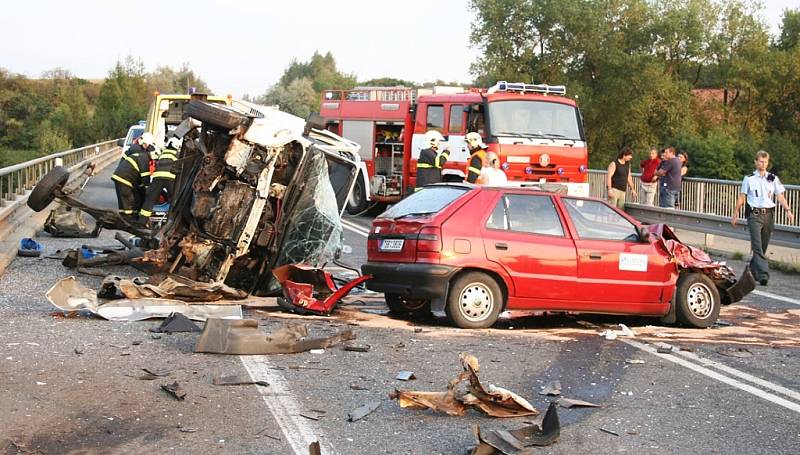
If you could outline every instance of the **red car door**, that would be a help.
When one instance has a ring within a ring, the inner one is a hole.
[[[483,226],[484,245],[488,259],[501,265],[511,277],[514,287],[513,294],[509,297],[544,299],[556,302],[567,301],[575,298],[577,262],[575,246],[564,225],[551,196],[546,194],[502,192],[498,191],[498,196],[493,210]]]
[[[578,300],[598,302],[598,311],[618,312],[622,313],[643,311],[632,307],[638,304],[654,304],[662,301],[662,293],[670,280],[669,260],[657,251],[654,243],[639,241],[637,226],[602,201],[571,198],[560,198],[569,218],[574,234],[577,253]],[[608,305],[617,305],[616,310]]]

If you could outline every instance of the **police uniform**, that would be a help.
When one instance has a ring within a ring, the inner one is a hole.
[[[774,174],[766,172],[763,176],[756,170],[752,175],[744,177],[740,193],[745,194],[747,202],[746,214],[750,237],[752,252],[752,258],[750,262],[750,268],[755,278],[763,284],[767,283],[769,276],[768,261],[766,257],[766,252],[774,225],[774,209],[776,205],[774,199],[777,195],[782,194],[785,190],[778,177]]]
[[[150,175],[150,158],[149,153],[144,152],[123,156],[111,178],[114,182],[118,203],[119,213],[126,216],[134,216],[139,210],[143,202],[145,194],[145,188],[148,182]]]
[[[484,148],[479,148],[478,150],[472,153],[468,162],[467,167],[467,176],[466,181],[470,183],[480,183],[478,180],[480,176],[482,168],[485,167],[486,161],[486,152]]]
[[[173,187],[176,176],[173,168],[176,161],[178,152],[171,148],[165,148],[158,157],[155,164],[155,170],[152,174],[150,184],[147,189],[144,201],[139,212],[141,216],[146,218],[151,216],[153,207],[157,202],[162,191],[166,190],[168,195],[171,197],[173,193]]]
[[[417,178],[415,192],[424,186],[430,184],[442,182],[441,172],[444,165],[449,157],[449,150],[445,150],[439,154],[434,148],[426,148],[421,151],[417,163]]]

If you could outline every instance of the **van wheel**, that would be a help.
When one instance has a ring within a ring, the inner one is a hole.
[[[455,325],[461,328],[487,328],[492,326],[496,321],[503,306],[503,294],[497,282],[487,274],[479,272],[470,272],[457,278],[451,285],[445,309],[449,320]]]
[[[367,199],[366,190],[364,187],[362,175],[359,173],[352,190],[347,200],[346,210],[348,214],[353,215],[361,214],[367,207]]]
[[[241,125],[249,125],[251,121],[249,117],[233,109],[226,105],[205,102],[197,100],[191,100],[186,107],[186,112],[189,116],[207,124],[228,130],[233,129]]]
[[[55,198],[55,190],[61,190],[67,184],[69,177],[69,172],[64,166],[56,166],[47,173],[37,184],[29,196],[26,204],[34,211],[39,212],[45,209]]]
[[[679,321],[686,325],[697,328],[708,328],[717,320],[720,310],[720,297],[718,289],[711,279],[702,273],[695,272],[683,274],[678,280],[676,288],[676,314]]]

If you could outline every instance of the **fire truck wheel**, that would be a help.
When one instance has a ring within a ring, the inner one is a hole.
[[[69,172],[64,166],[56,166],[47,173],[37,184],[29,196],[26,204],[34,211],[39,212],[45,209],[55,198],[55,190],[60,190],[65,186],[69,178]]]
[[[189,116],[209,125],[228,130],[235,128],[241,125],[247,125],[252,121],[249,117],[225,105],[205,102],[197,100],[191,100],[185,110]]]
[[[367,198],[362,177],[360,173],[348,198],[346,210],[349,214],[354,215],[359,214],[365,210],[367,206]]]

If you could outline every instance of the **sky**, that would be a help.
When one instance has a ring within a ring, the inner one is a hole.
[[[436,80],[468,82],[473,79],[468,68],[479,52],[469,45],[469,28],[475,14],[468,9],[468,0],[406,0],[395,2],[296,0],[223,2],[215,0],[125,1],[71,0],[19,0],[5,3],[0,22],[0,68],[37,78],[45,71],[59,67],[85,79],[103,79],[118,60],[131,56],[141,59],[149,72],[162,64],[178,69],[185,61],[217,94],[260,95],[276,82],[293,59],[308,61],[315,50],[332,53],[341,71],[356,74],[359,80],[388,76],[419,82]],[[774,34],[778,31],[783,9],[800,7],[800,0],[764,0],[763,18]]]

